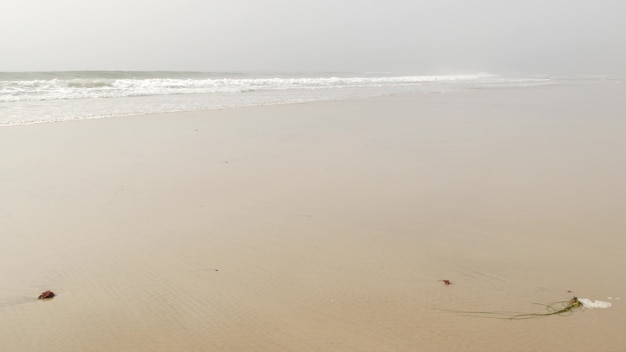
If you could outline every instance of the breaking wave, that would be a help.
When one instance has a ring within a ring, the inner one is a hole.
[[[342,73],[311,73],[287,74],[226,72],[222,73],[202,72],[134,72],[112,71],[76,71],[72,72],[36,72],[0,73],[0,125],[9,125],[166,112],[219,109],[245,106],[359,98],[402,93],[429,92],[443,92],[457,89],[521,86],[550,84],[549,78],[513,78],[484,73],[452,75],[393,75],[387,72],[373,72],[356,74]]]
[[[410,86],[433,84],[455,84],[507,82],[500,77],[484,73],[465,75],[369,76],[293,77],[204,77],[200,72],[195,78],[189,73],[181,77],[180,73],[163,73],[153,78],[145,73],[105,74],[93,73],[93,78],[82,72],[72,76],[67,74],[50,77],[50,73],[39,75],[22,75],[23,79],[3,79],[0,73],[0,102],[38,101],[95,98],[106,98],[163,95],[226,93],[239,93],[259,91],[308,90],[323,89]],[[528,83],[538,83],[546,80],[527,80]]]

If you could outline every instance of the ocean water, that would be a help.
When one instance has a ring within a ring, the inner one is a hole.
[[[453,90],[550,84],[553,80],[547,77],[506,77],[485,73],[453,75],[394,75],[390,73],[262,73],[227,72],[223,73],[199,72],[140,72],[118,71],[73,71],[69,72],[0,72],[0,126],[16,125],[166,112],[209,110],[259,105],[295,103],[380,96],[392,94],[419,92],[445,92]]]

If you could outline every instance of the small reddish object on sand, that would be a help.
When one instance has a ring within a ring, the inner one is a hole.
[[[55,293],[49,290],[43,292],[39,295],[38,299],[49,299],[55,297]]]
[[[442,282],[447,286],[451,284],[451,281],[446,279],[442,280],[438,280]]]

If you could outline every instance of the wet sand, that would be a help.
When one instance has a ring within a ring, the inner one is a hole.
[[[219,111],[154,115],[0,128],[0,346],[7,351],[589,351],[621,351],[626,342],[622,331],[626,323],[624,268],[626,241],[626,152],[625,85],[614,82],[588,82],[539,87],[395,96],[364,100],[258,107]],[[567,300],[575,296],[612,302],[609,309],[578,309],[569,315],[521,320],[489,319],[461,314],[457,311],[541,312],[545,309],[535,304]],[[36,297],[48,288],[58,294],[53,300],[38,301]]]

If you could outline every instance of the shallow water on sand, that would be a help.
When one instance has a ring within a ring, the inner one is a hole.
[[[622,85],[593,84],[392,96],[378,99],[235,109],[231,110],[8,127],[0,129],[1,239],[3,289],[0,293],[0,345],[10,351],[131,351],[249,350],[270,351],[359,350],[388,351],[441,350],[464,351],[619,351],[626,343],[622,330],[626,323],[622,300],[626,286],[622,280],[626,224],[620,210],[624,209],[626,165],[624,106]],[[459,311],[486,311],[507,314],[545,312],[541,305],[570,299],[573,295],[613,303],[608,309],[579,309],[567,315],[516,321],[469,316]],[[59,294],[53,300],[37,301],[37,295],[48,288]]]

